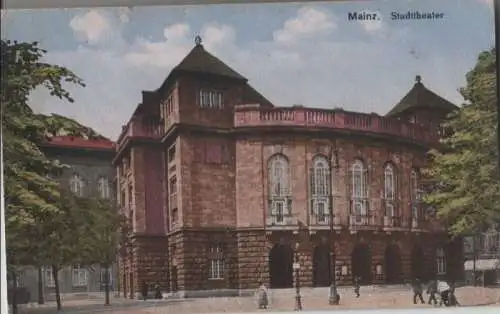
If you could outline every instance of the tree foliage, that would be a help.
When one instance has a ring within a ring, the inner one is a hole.
[[[42,62],[45,51],[38,47],[38,43],[21,43],[1,40],[1,65],[2,77],[0,95],[1,95],[2,127],[4,143],[4,165],[5,183],[7,244],[8,258],[11,265],[25,264],[31,258],[28,253],[34,242],[22,235],[33,234],[39,222],[58,214],[59,210],[56,204],[60,197],[59,184],[50,178],[56,175],[65,167],[56,160],[49,160],[40,148],[41,143],[52,129],[51,121],[47,121],[47,116],[35,114],[29,105],[29,95],[35,89],[41,87],[48,89],[49,93],[54,96],[72,102],[71,96],[63,87],[63,82],[84,86],[82,80],[71,71],[63,67],[52,65]]]
[[[451,233],[456,235],[471,232],[500,220],[500,178],[497,164],[498,152],[497,142],[496,73],[495,51],[493,49],[479,54],[476,65],[466,76],[467,85],[460,90],[465,101],[464,105],[458,110],[450,114],[442,126],[446,131],[441,142],[442,146],[439,150],[431,150],[430,155],[430,165],[423,173],[434,183],[433,191],[424,199],[427,203],[437,208],[438,216],[446,222]]]
[[[65,84],[84,86],[83,81],[70,70],[60,66],[43,63],[43,57],[46,51],[38,47],[38,43],[21,43],[1,40],[1,65],[2,77],[0,94],[1,102],[2,133],[4,142],[4,167],[5,181],[7,256],[9,269],[14,272],[17,266],[26,265],[51,265],[57,270],[64,266],[76,263],[80,264],[112,261],[116,242],[106,241],[102,234],[114,235],[121,222],[120,218],[109,201],[78,197],[61,187],[58,177],[68,166],[62,164],[46,155],[41,147],[47,137],[61,135],[70,135],[88,138],[103,138],[99,134],[71,119],[58,115],[45,115],[35,113],[29,105],[31,92],[38,88],[46,88],[52,96],[72,102],[71,94],[64,88]]]

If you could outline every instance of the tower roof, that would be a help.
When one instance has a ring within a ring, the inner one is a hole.
[[[448,112],[454,110],[458,107],[425,87],[421,80],[421,76],[417,74],[413,88],[385,115],[388,116],[396,116],[404,112],[411,111],[417,109],[424,108],[441,111]]]
[[[247,79],[216,57],[205,50],[201,42],[201,39],[198,35],[195,40],[196,44],[195,46],[178,65],[174,68],[172,72],[179,71],[186,71],[217,75],[236,79],[247,80]]]

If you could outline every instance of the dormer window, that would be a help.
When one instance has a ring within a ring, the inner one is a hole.
[[[224,107],[223,94],[221,91],[206,89],[201,89],[199,95],[199,107],[201,108],[214,109],[223,109]]]

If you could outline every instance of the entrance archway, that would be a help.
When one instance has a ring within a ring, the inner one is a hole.
[[[385,269],[385,280],[387,284],[396,284],[400,282],[400,276],[401,266],[400,262],[401,262],[399,250],[398,246],[392,245],[388,245],[385,250],[384,271]]]
[[[412,249],[411,256],[411,261],[412,279],[416,279],[425,280],[424,275],[424,254],[422,249],[419,245],[415,245]]]
[[[276,244],[271,250],[269,256],[270,285],[271,288],[289,288],[293,287],[293,251],[290,245]]]
[[[324,287],[329,286],[330,282],[331,274],[331,269],[332,261],[330,261],[330,250],[327,246],[323,245],[319,245],[314,248],[313,255],[313,285],[316,287]]]
[[[367,244],[359,244],[355,246],[355,247],[352,253],[351,259],[352,267],[352,273],[353,277],[360,277],[360,284],[371,284],[372,280],[372,272],[371,265],[372,267],[371,253],[369,248]]]

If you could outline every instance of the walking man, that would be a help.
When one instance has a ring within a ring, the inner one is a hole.
[[[360,282],[361,278],[359,276],[355,276],[354,279],[354,292],[356,296],[356,298],[359,298],[360,296]]]
[[[425,302],[422,294],[423,292],[422,284],[420,280],[417,278],[415,278],[412,284],[413,292],[413,303],[417,305],[417,301],[420,300],[421,304],[425,304]]]
[[[433,303],[433,305],[436,305],[438,302],[436,297],[437,291],[437,281],[435,280],[431,280],[428,285],[427,288],[427,294],[431,295],[429,297],[428,303],[429,305]]]

